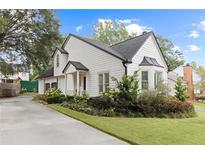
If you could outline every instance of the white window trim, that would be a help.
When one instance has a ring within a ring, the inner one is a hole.
[[[102,92],[105,92],[105,73],[108,73],[109,75],[109,87],[110,85],[110,72],[108,71],[100,71],[102,72],[98,72],[98,93],[100,94],[101,93],[99,90],[99,74],[103,74],[103,91]]]

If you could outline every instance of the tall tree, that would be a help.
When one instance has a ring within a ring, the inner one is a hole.
[[[129,39],[129,38],[137,36],[137,33],[133,33],[129,34],[127,30],[125,25],[121,23],[110,20],[103,22],[98,22],[98,23],[94,25],[94,31],[93,35],[94,39],[98,40],[107,44],[112,45],[119,42]],[[169,40],[158,35],[157,38],[158,41],[162,51],[168,64],[169,70],[172,70],[181,65],[184,63],[183,57],[181,52],[175,48],[175,47],[172,41]]]
[[[169,70],[172,70],[178,67],[179,66],[184,64],[183,56],[180,50],[176,48],[175,47],[172,41],[159,35],[157,35],[157,40],[162,51],[164,55],[168,65]]]
[[[21,57],[17,60],[25,63],[29,66],[32,64],[34,68],[40,72],[48,67],[51,62],[51,58],[50,57],[56,45],[57,45],[63,40],[59,32],[59,21],[56,19],[54,10],[0,10],[0,53],[4,53],[2,54],[7,55],[9,54],[14,56],[12,57]]]
[[[191,65],[193,69],[200,77],[200,81],[196,83],[195,84],[194,86],[201,91],[199,92],[203,94],[205,93],[205,67],[197,64],[197,63],[193,61],[192,63],[191,61]]]

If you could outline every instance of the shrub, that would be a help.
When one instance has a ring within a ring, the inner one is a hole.
[[[195,113],[193,104],[183,101],[179,101],[178,99],[171,97],[167,97],[159,95],[155,92],[146,92],[142,94],[141,94],[138,100],[135,105],[134,111],[142,113],[145,117],[168,117],[175,118],[190,117],[194,115]]]
[[[75,93],[74,98],[75,103],[80,103],[84,104],[88,102],[89,98],[88,94],[85,92],[83,92],[82,95],[76,95]]]
[[[187,91],[186,87],[183,83],[181,78],[177,78],[176,85],[175,83],[175,88],[176,92],[175,93],[175,97],[181,101],[185,101],[187,98],[186,91]]]
[[[19,93],[22,94],[26,93],[27,91],[27,89],[22,88]]]
[[[101,96],[104,97],[105,97],[111,100],[112,101],[116,101],[118,99],[118,95],[119,93],[116,89],[112,88],[108,88],[106,91],[101,93]]]
[[[107,97],[97,96],[99,97],[94,97],[90,98],[89,103],[88,101],[88,105],[92,106],[92,107],[97,109],[102,110],[108,109],[112,107],[112,104],[109,98]]]
[[[125,99],[129,101],[131,100],[132,101],[136,101],[137,98],[139,93],[139,89],[137,77],[138,75],[138,71],[135,71],[134,74],[129,76],[130,75],[124,75],[121,80],[117,80],[116,78],[112,77],[112,79],[114,82],[115,80],[116,86],[119,92],[118,94],[118,98],[121,99]]]
[[[65,96],[63,95],[61,90],[60,89],[52,88],[48,90],[43,94],[41,99],[49,103],[63,103],[61,102],[65,101]]]

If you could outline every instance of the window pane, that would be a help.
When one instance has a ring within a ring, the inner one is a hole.
[[[51,85],[51,88],[57,88],[57,82],[53,82]]]
[[[109,84],[109,73],[104,73],[105,79],[105,84]]]
[[[148,71],[142,71],[142,89],[148,89]]]
[[[103,92],[103,74],[99,74],[98,76],[99,84],[99,92]]]

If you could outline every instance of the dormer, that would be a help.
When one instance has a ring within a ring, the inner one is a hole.
[[[54,76],[58,76],[63,75],[62,72],[68,60],[68,57],[69,55],[67,51],[61,48],[56,47],[56,48],[52,56],[54,63]]]

